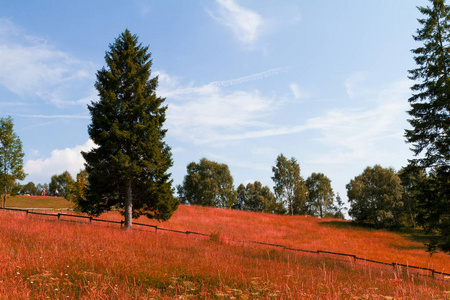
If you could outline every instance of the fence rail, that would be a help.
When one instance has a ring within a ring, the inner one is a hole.
[[[431,277],[435,278],[436,275],[441,275],[446,277],[450,277],[450,273],[440,272],[430,268],[427,268],[398,263],[394,262],[390,263],[364,258],[358,257],[353,254],[335,252],[320,250],[310,250],[287,247],[283,245],[263,242],[255,241],[226,239],[233,242],[256,244],[281,248],[288,251],[309,253],[318,255],[322,253],[332,255],[349,257],[355,262],[358,260],[393,267],[396,272],[400,268],[413,269],[425,271],[430,273]],[[118,224],[122,227],[124,225],[124,221],[115,221],[95,218],[87,216],[71,214],[61,213],[54,214],[34,211],[35,210],[42,210],[35,208],[31,209],[27,208],[26,209],[20,208],[0,208],[1,210],[19,211],[24,212],[28,215],[29,214],[57,217],[60,221],[62,216],[67,217],[89,219],[89,223],[96,222],[100,222]],[[156,233],[158,230],[188,235],[211,236],[208,234],[198,232],[177,230],[164,228],[153,225],[141,223],[133,223],[133,225],[154,228]]]

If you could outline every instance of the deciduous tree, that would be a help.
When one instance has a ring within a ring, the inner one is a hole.
[[[205,206],[209,206],[225,208],[237,208],[237,194],[233,185],[233,179],[227,165],[208,160],[206,158],[202,158],[199,163],[191,162],[187,167],[187,175],[184,176],[183,184],[177,187],[179,196],[181,202],[186,203]]]
[[[392,169],[381,168],[378,164],[373,167],[367,167],[362,174],[357,176],[346,185],[347,193],[350,205],[349,215],[353,217],[356,222],[367,222],[375,224],[378,227],[388,227],[400,225],[400,222],[403,210],[402,194],[403,190],[400,179]]]
[[[15,133],[13,127],[13,121],[11,117],[0,118],[0,183],[2,188],[3,198],[3,203],[2,207],[6,207],[6,196],[10,188],[15,187],[15,181],[25,179],[26,175],[23,169],[23,160],[24,154],[22,150],[22,144],[19,138]]]
[[[275,197],[270,188],[266,186],[262,186],[261,182],[257,181],[253,183],[248,183],[247,186],[240,184],[237,190],[238,206],[239,209],[253,211],[262,212],[281,213],[285,212],[282,205],[276,201]]]
[[[276,197],[281,202],[287,204],[287,210],[291,215],[304,213],[305,209],[305,204],[308,194],[304,179],[300,175],[300,167],[295,158],[293,156],[289,161],[282,153],[277,157],[276,166],[272,167],[273,175],[272,179],[275,184],[274,189]]]
[[[20,189],[19,194],[24,195],[26,194],[31,195],[37,195],[40,193],[38,189],[35,185],[34,182],[28,182],[28,183],[20,187]]]
[[[333,202],[334,194],[333,190],[331,186],[331,180],[326,176],[322,173],[312,173],[311,176],[306,179],[306,186],[308,190],[309,194],[308,199],[308,203],[310,208],[310,212],[314,215],[317,215],[323,218],[327,212],[332,210],[333,206]]]
[[[51,181],[49,185],[49,195],[63,197],[70,201],[74,199],[72,199],[72,194],[71,190],[74,183],[74,181],[71,175],[68,171],[64,171],[64,172],[58,175],[56,174],[51,177]]]
[[[88,179],[88,185],[85,195],[85,200],[79,203],[82,210],[92,215],[98,215],[118,206],[124,210],[126,228],[132,228],[132,219],[141,215],[160,220],[168,220],[178,206],[178,200],[173,197],[172,181],[168,170],[172,165],[171,149],[164,141],[167,130],[163,128],[167,106],[163,106],[165,99],[157,96],[158,76],[150,79],[152,62],[148,47],[138,43],[138,37],[126,30],[110,45],[105,57],[107,66],[97,72],[97,81],[95,85],[99,95],[99,101],[92,102],[88,107],[93,120],[88,129],[89,135],[98,147],[83,153]]]

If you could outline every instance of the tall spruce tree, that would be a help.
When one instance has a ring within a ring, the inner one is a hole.
[[[6,195],[10,189],[10,188],[14,186],[16,180],[21,180],[25,179],[26,175],[23,169],[23,160],[24,154],[22,150],[22,144],[19,138],[15,133],[13,129],[13,121],[11,117],[0,118],[0,180],[3,196],[2,208],[6,206]]]
[[[426,17],[418,20],[421,26],[414,37],[416,41],[423,43],[421,47],[411,50],[415,55],[414,59],[418,67],[410,71],[410,79],[417,81],[412,87],[413,94],[409,101],[412,107],[408,112],[411,117],[409,121],[413,128],[405,131],[406,140],[413,145],[412,150],[416,156],[423,155],[411,161],[411,165],[420,167],[431,175],[427,186],[422,185],[422,195],[427,195],[427,198],[421,198],[419,205],[422,209],[418,217],[430,233],[434,233],[436,237],[429,247],[432,251],[438,246],[450,253],[450,202],[448,193],[441,193],[449,190],[450,174],[450,57],[450,7],[442,0],[430,0],[431,5],[426,7],[418,7],[419,11]]]
[[[100,99],[88,106],[92,119],[88,129],[89,135],[98,147],[84,154],[88,183],[85,196],[78,204],[83,212],[93,215],[98,215],[116,206],[124,210],[126,228],[132,228],[132,219],[142,215],[159,220],[168,220],[180,202],[173,197],[172,181],[168,169],[172,166],[171,149],[163,140],[167,130],[163,129],[167,106],[162,106],[165,99],[157,96],[155,92],[158,85],[158,76],[150,79],[152,62],[148,47],[138,42],[138,37],[126,30],[110,46],[105,58],[107,65],[97,72],[97,81],[95,85]]]
[[[450,7],[445,4],[445,0],[430,0],[432,7],[419,7],[420,12],[427,18],[417,20],[424,27],[417,29],[417,35],[413,37],[416,41],[423,42],[423,46],[413,50],[414,58],[418,68],[410,70],[410,79],[419,81],[410,88],[415,92],[409,99],[411,108],[408,112],[412,118],[408,120],[414,129],[406,130],[406,137],[408,142],[413,144],[414,155],[418,155],[424,151],[424,157],[413,160],[422,167],[448,167],[450,156],[450,56]]]

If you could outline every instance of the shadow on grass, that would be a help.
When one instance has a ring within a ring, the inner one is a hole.
[[[361,223],[357,223],[350,221],[323,221],[319,223],[320,226],[336,228],[337,229],[349,229],[364,230],[369,231],[376,230],[375,226],[373,224]]]
[[[406,238],[410,239],[412,241],[423,243],[423,244],[428,243],[432,240],[433,236],[429,234],[427,234],[423,228],[417,227],[415,228],[403,228],[392,231],[400,234]]]
[[[424,249],[426,248],[425,244],[429,243],[432,239],[432,235],[426,233],[423,228],[419,227],[413,228],[409,227],[395,228],[377,228],[374,224],[366,223],[357,223],[350,221],[324,221],[318,224],[321,226],[334,228],[339,229],[348,229],[366,231],[372,231],[381,230],[396,233],[411,241],[421,243],[421,245],[390,245],[393,247],[403,250]]]

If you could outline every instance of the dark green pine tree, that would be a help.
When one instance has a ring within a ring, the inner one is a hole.
[[[450,7],[445,4],[445,0],[430,0],[433,6],[417,8],[428,18],[418,20],[423,27],[417,30],[417,35],[413,37],[416,41],[423,42],[423,46],[413,50],[418,68],[409,71],[411,80],[419,81],[410,88],[415,92],[409,100],[411,108],[408,112],[412,118],[408,120],[414,129],[406,130],[406,137],[408,142],[413,144],[414,155],[418,155],[424,151],[424,157],[416,159],[413,162],[423,167],[448,167],[450,156],[450,68]]]
[[[428,248],[433,251],[438,245],[445,251],[450,252],[450,202],[448,193],[441,193],[449,190],[450,176],[450,71],[450,7],[446,5],[445,0],[429,0],[432,5],[425,7],[418,7],[419,11],[426,17],[418,20],[422,27],[418,29],[414,39],[423,43],[423,46],[413,50],[415,60],[418,67],[410,71],[410,79],[417,81],[412,87],[414,94],[409,100],[411,108],[408,112],[412,118],[408,120],[413,128],[406,131],[405,135],[408,142],[412,143],[414,154],[421,157],[412,160],[410,165],[419,167],[431,174],[427,185],[422,185],[420,191],[423,196],[419,200],[419,207],[421,211],[418,217],[424,227],[431,233],[435,234],[435,238]]]
[[[100,100],[88,106],[92,119],[88,129],[89,135],[98,147],[82,155],[86,161],[86,169],[88,175],[85,199],[80,199],[79,204],[82,211],[92,215],[98,215],[116,207],[123,209],[125,217],[125,226],[131,229],[132,219],[142,215],[159,220],[168,220],[179,205],[179,201],[173,197],[172,181],[168,169],[172,166],[171,149],[163,140],[167,130],[163,129],[167,106],[162,106],[165,99],[157,96],[155,92],[158,85],[158,77],[150,78],[152,61],[148,48],[138,42],[138,37],[126,30],[109,47],[105,57],[107,68],[103,68],[97,72],[97,81],[95,86],[98,91]]]

